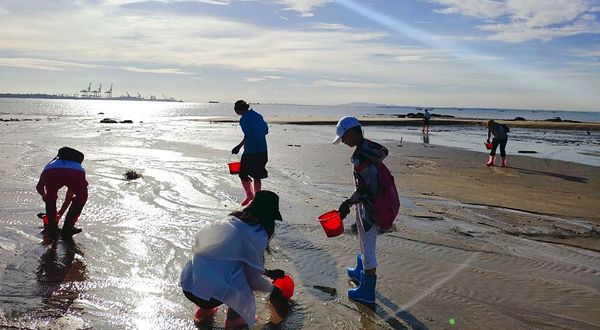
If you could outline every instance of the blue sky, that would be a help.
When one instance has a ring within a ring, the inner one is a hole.
[[[310,104],[337,104],[357,102],[426,106],[533,108],[600,111],[600,0],[212,0],[190,1],[68,0],[3,0],[0,4],[0,92],[77,93],[91,82],[94,90],[101,82],[104,90],[114,83],[113,94],[165,95],[189,101],[219,100],[228,103],[241,98],[251,101]]]

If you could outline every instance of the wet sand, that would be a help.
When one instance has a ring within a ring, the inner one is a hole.
[[[550,121],[545,121],[523,120],[519,121],[509,120],[496,120],[496,122],[508,125],[512,127],[541,129],[600,131],[600,123],[594,123],[565,121],[558,122]],[[422,126],[422,118],[396,118],[374,117],[362,117],[358,120],[365,126]],[[270,123],[303,125],[335,125],[339,119],[338,117],[322,117],[318,118],[296,117],[269,117],[265,119]],[[437,118],[433,117],[430,122],[430,126],[464,125],[481,126],[485,126],[489,119],[450,118]],[[237,122],[238,119],[231,117],[214,117],[209,119],[215,122]]]
[[[336,206],[353,191],[349,159],[351,148],[330,144],[333,127],[272,124],[269,139],[269,176],[263,187],[280,193],[284,222],[280,223],[272,243],[275,252],[267,257],[267,268],[281,268],[291,273],[296,282],[295,307],[280,329],[346,328],[355,329],[600,329],[599,211],[600,174],[598,167],[509,155],[509,168],[485,167],[486,154],[424,144],[380,140],[391,151],[386,163],[397,181],[403,207],[392,231],[378,236],[378,279],[376,307],[371,308],[349,301],[345,292],[351,285],[344,270],[354,262],[357,250],[357,236],[352,232],[353,212],[345,221],[345,234],[335,238],[327,238],[315,218]],[[1,131],[0,153],[8,156],[0,166],[0,222],[4,228],[0,238],[0,326],[34,328],[56,325],[99,328],[192,329],[193,305],[184,298],[178,286],[178,274],[188,257],[194,234],[205,222],[225,216],[243,199],[237,178],[227,174],[225,165],[230,149],[241,137],[237,124],[190,122],[148,123],[130,126],[106,126],[87,119],[66,124],[63,119],[44,123],[43,130],[34,129],[39,123],[10,123],[21,126]],[[64,144],[61,135],[75,142],[72,146],[87,151],[85,165],[90,183],[90,199],[80,220],[83,231],[73,247],[58,241],[55,248],[43,243],[35,213],[42,211],[42,203],[34,188],[40,170],[49,159],[43,158]],[[260,320],[255,329],[267,328],[268,315],[263,295],[257,296]],[[127,183],[121,176],[128,168],[142,171],[145,179]],[[225,312],[222,307],[213,326],[221,327]]]

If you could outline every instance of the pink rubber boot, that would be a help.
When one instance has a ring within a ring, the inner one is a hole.
[[[218,311],[218,307],[217,307],[210,309],[205,309],[199,307],[198,306],[193,318],[195,323],[199,323],[211,317]]]
[[[491,156],[490,154],[489,159],[489,161],[484,165],[488,166],[494,166],[495,158],[495,156]]]
[[[242,179],[242,185],[246,194],[246,198],[241,204],[242,206],[246,206],[247,205],[253,200],[254,196],[254,194],[252,190],[252,183],[250,180],[246,181],[243,181]]]
[[[500,167],[505,167],[507,166],[506,161],[506,157],[501,157],[501,163]]]
[[[257,193],[255,192],[261,191],[261,180],[259,179],[254,179],[254,193]]]

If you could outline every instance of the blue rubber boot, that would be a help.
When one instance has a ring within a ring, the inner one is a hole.
[[[360,283],[361,273],[363,269],[362,255],[360,253],[358,254],[357,255],[357,260],[356,267],[354,268],[347,268],[347,271],[348,277],[357,283]]]
[[[377,280],[377,276],[375,275],[370,276],[365,274],[363,269],[361,272],[361,277],[360,286],[355,289],[348,289],[348,297],[353,300],[368,304],[375,304],[375,289]]]

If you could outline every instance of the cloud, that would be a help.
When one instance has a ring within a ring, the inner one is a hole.
[[[152,73],[157,74],[176,74],[180,75],[185,74],[192,74],[189,72],[185,72],[178,69],[156,69],[142,68],[130,66],[114,66],[89,64],[42,59],[36,58],[25,58],[21,57],[17,58],[4,57],[0,57],[0,66],[25,68],[28,69],[33,69],[55,71],[69,71],[83,69],[112,69],[136,72]]]
[[[436,11],[445,14],[457,14],[486,20],[486,23],[479,25],[478,29],[493,33],[486,38],[489,40],[513,43],[520,43],[535,40],[549,41],[554,38],[570,36],[587,33],[600,34],[600,25],[595,16],[598,11],[597,0],[506,0],[502,1],[480,0],[425,0],[444,6]]]
[[[0,57],[0,66],[13,67],[32,69],[46,70],[55,71],[67,71],[77,69],[92,69],[105,68],[105,66],[89,64],[85,64],[69,62],[51,60],[35,58],[24,58],[20,57],[18,58]]]
[[[276,3],[281,4],[285,6],[287,10],[293,10],[299,12],[301,17],[311,17],[314,15],[311,11],[317,7],[322,6],[326,4],[335,1],[333,0],[275,0]]]
[[[173,74],[182,75],[193,74],[190,72],[186,72],[179,69],[155,69],[141,68],[128,66],[126,67],[118,67],[118,69],[135,72],[151,73],[160,74]]]
[[[326,79],[320,79],[322,80],[313,81],[311,85],[318,86],[324,86],[340,88],[364,89],[377,89],[391,87],[391,85],[382,84],[378,83],[364,82],[360,82],[338,81],[334,81]],[[393,85],[396,86],[398,85]]]
[[[276,80],[283,79],[283,77],[277,76],[265,75],[267,76],[256,77],[246,78],[245,81],[250,82],[258,82],[266,80]]]

